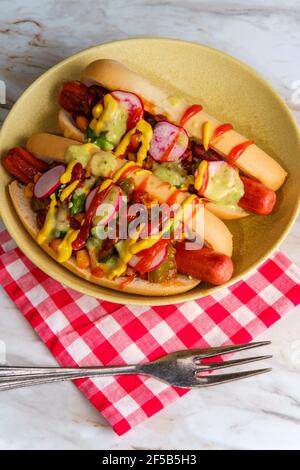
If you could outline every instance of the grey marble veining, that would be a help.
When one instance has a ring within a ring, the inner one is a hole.
[[[300,0],[219,1],[173,0],[148,0],[72,1],[2,0],[0,20],[0,79],[5,80],[7,87],[7,104],[0,107],[0,123],[4,119],[9,109],[24,89],[45,70],[70,54],[95,44],[115,39],[140,36],[158,36],[173,37],[196,41],[218,48],[246,62],[267,78],[285,100],[300,124],[300,64],[299,60],[300,40]],[[274,357],[272,374],[221,387],[192,392],[165,410],[122,437],[117,437],[103,419],[70,383],[60,384],[10,392],[1,395],[0,424],[0,449],[48,448],[53,449],[138,449],[142,448],[165,449],[203,449],[300,448],[300,326],[298,309],[277,324],[263,336],[272,340]],[[55,361],[4,292],[0,291],[0,339],[6,343],[9,363],[54,365]],[[300,265],[300,224],[299,219],[282,246],[285,253]]]

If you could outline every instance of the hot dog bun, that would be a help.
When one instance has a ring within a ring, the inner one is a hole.
[[[66,149],[71,145],[80,145],[80,141],[69,139],[47,133],[38,133],[33,135],[27,140],[26,147],[29,152],[35,155],[40,159],[46,161],[59,161],[63,162]]]
[[[183,98],[175,97],[169,92],[151,83],[145,78],[136,73],[117,61],[106,59],[100,59],[89,64],[84,71],[82,77],[82,81],[88,84],[97,83],[110,90],[122,90],[132,92],[136,94],[143,100],[146,111],[152,114],[163,114],[171,122],[179,124],[182,117],[187,108],[193,104],[188,102]],[[245,173],[255,178],[269,188],[275,191],[280,188],[286,177],[287,173],[276,161],[260,148],[254,144],[248,147],[235,162],[236,166]],[[202,141],[202,127],[204,122],[209,121],[211,124],[211,136],[222,123],[202,110],[187,121],[184,127],[190,136],[198,140]],[[211,148],[225,158],[229,153],[233,147],[247,140],[246,138],[234,130],[230,130],[224,134],[218,139],[211,143]]]
[[[205,242],[216,251],[224,254],[230,257],[232,256],[232,237],[231,233],[224,223],[204,206],[199,203],[199,210],[203,211],[199,218],[195,217],[190,222],[191,226],[196,233],[203,233]],[[27,150],[38,158],[51,159],[58,162],[64,162],[64,154],[67,148],[74,143],[74,141],[50,134],[42,133],[40,134],[34,134],[27,142]],[[140,173],[133,173],[131,176],[136,186],[139,186],[145,177],[147,177],[147,183],[145,186],[145,191],[160,203],[166,203],[174,190],[170,185],[161,185],[162,182],[153,174],[146,174]],[[189,192],[180,192],[173,202],[182,205],[189,196]],[[97,153],[92,157],[99,161],[106,158],[107,153],[98,149]],[[115,158],[115,162],[114,173],[124,165],[124,160]],[[108,177],[112,175],[104,174],[100,176]],[[195,226],[195,220],[200,226]],[[81,144],[75,141],[77,145]]]
[[[128,284],[122,286],[122,282],[127,278],[121,277],[115,280],[110,280],[106,278],[99,278],[92,276],[88,269],[80,269],[76,264],[74,257],[73,257],[62,265],[75,274],[93,283],[115,290],[119,290],[140,295],[159,296],[166,296],[173,295],[188,291],[199,284],[199,280],[183,275],[178,274],[175,279],[167,282],[156,284],[137,278]],[[9,186],[9,193],[16,211],[21,221],[31,236],[36,240],[39,230],[36,221],[36,216],[30,206],[30,199],[25,197],[23,185],[14,180]],[[43,243],[42,248],[54,259],[56,259],[55,252],[51,248],[48,243]]]
[[[222,220],[231,220],[238,219],[246,217],[250,215],[249,212],[246,211],[238,206],[234,207],[221,206],[212,202],[208,202],[207,204],[206,202],[206,207],[209,211]]]
[[[63,109],[60,109],[58,117],[58,121],[59,127],[61,130],[65,138],[74,139],[80,142],[84,142],[84,135],[76,126],[76,124],[72,117],[70,113]]]

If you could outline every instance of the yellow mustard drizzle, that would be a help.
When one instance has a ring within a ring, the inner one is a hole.
[[[113,268],[107,267],[107,265],[101,263],[100,266],[104,271],[110,281],[116,277],[119,277],[125,272],[127,268],[127,264],[125,264],[119,257],[116,262],[116,264]]]
[[[202,130],[202,139],[203,145],[205,150],[208,150],[209,146],[211,130],[211,125],[210,121],[206,121],[203,123]]]
[[[167,231],[169,231],[173,223],[173,218],[171,218],[168,223],[157,235],[153,235],[151,236],[146,239],[142,239],[138,241],[131,246],[131,251],[132,255],[139,253],[139,252],[144,250],[150,248],[157,243]]]
[[[200,199],[195,195],[191,195],[185,200],[184,201],[182,207],[184,207],[186,205],[191,204],[195,199],[196,201],[196,199],[200,201]]]
[[[110,121],[117,110],[118,106],[118,102],[115,100],[111,94],[106,94],[103,99],[103,106],[99,103],[95,105],[92,112],[93,114],[93,118],[89,125],[91,129],[95,132],[95,134],[99,135],[109,121]]]
[[[55,217],[56,209],[56,203],[57,203],[55,194],[52,194],[50,197],[51,200],[44,224],[37,236],[37,242],[40,246],[41,245],[46,241],[51,232],[55,229],[56,221]]]
[[[130,167],[135,166],[138,164],[134,162],[129,161],[131,162],[126,162],[122,167],[117,170],[113,177],[113,181],[116,183],[125,171],[126,169]]]
[[[153,131],[151,125],[142,119],[137,124],[137,125],[126,134],[121,141],[114,152],[116,157],[118,157],[124,154],[127,148],[130,143],[130,140],[133,134],[138,130],[141,134],[140,138],[141,140],[141,145],[137,153],[137,163],[142,164],[147,155],[147,153],[150,147],[150,142],[152,137]]]
[[[99,193],[108,188],[113,181],[112,179],[106,179],[108,180],[104,180],[100,186],[98,191]]]
[[[167,97],[167,101],[173,106],[176,106],[180,104],[182,102],[182,98],[178,97],[180,96],[174,95],[170,95]]]
[[[103,111],[103,107],[101,103],[99,101],[99,103],[95,105],[92,111],[92,113],[95,119],[99,119],[99,118],[101,115]]]
[[[136,127],[126,133],[126,134],[118,145],[114,152],[114,153],[117,158],[124,154],[130,142],[130,140],[132,136],[136,131]]]
[[[71,179],[72,175],[72,171],[77,162],[76,160],[72,160],[68,165],[65,172],[64,172],[60,178],[60,183],[63,184],[64,184],[68,183]]]
[[[80,231],[80,230],[69,229],[62,241],[59,245],[57,251],[57,261],[61,263],[65,262],[66,261],[71,257],[72,253],[72,244],[73,242],[77,237]]]
[[[169,231],[173,223],[173,219],[170,219],[168,223],[157,235],[153,235],[145,239],[138,240],[139,232],[144,228],[144,224],[141,225],[132,236],[122,242],[122,246],[119,250],[119,256],[123,264],[126,266],[132,257],[136,254],[155,245],[162,237],[167,231]],[[122,273],[118,272],[119,277],[124,271],[120,272]]]
[[[141,224],[132,235],[132,236],[122,242],[122,246],[119,253],[119,256],[123,263],[126,264],[129,262],[133,255],[132,251],[131,250],[133,246],[136,242],[138,238],[139,234],[143,228],[144,228],[145,224]]]
[[[150,143],[153,133],[153,132],[152,128],[150,124],[143,120],[142,120],[137,123],[136,129],[142,133],[141,138],[142,145],[140,147],[137,154],[137,162],[141,164],[142,164],[147,155],[147,153],[150,147]]]
[[[137,174],[151,174],[153,173],[149,170],[143,169],[139,169],[141,170],[137,170],[136,173]]]
[[[61,192],[60,197],[60,201],[62,202],[69,197],[70,194],[75,190],[78,185],[80,181],[81,180],[76,180],[70,184]]]
[[[205,160],[203,160],[200,164],[197,170],[197,175],[194,182],[194,186],[197,191],[201,188],[203,180],[204,175],[208,167],[208,162]]]

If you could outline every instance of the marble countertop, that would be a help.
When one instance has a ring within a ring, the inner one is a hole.
[[[215,47],[232,55],[252,66],[267,79],[285,100],[300,124],[300,63],[298,59],[300,44],[300,4],[298,0],[220,1],[184,0],[127,0],[72,1],[72,8],[69,1],[2,0],[0,24],[0,79],[6,82],[7,102],[0,107],[0,123],[23,90],[46,69],[76,51],[109,40],[141,36],[161,36],[188,39]],[[300,331],[299,307],[278,323],[262,337],[272,340],[273,372],[253,379],[210,389],[192,392],[165,410],[123,436],[117,437],[108,425],[71,383],[58,384],[8,392],[1,396],[0,423],[0,449],[250,449],[299,449],[300,435]],[[54,365],[55,361],[2,289],[0,295],[0,342],[6,346],[8,362],[13,363]],[[300,266],[300,221],[299,218],[281,248],[289,256]]]

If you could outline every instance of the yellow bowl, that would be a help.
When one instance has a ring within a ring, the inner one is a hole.
[[[240,221],[228,224],[234,236],[234,256],[235,274],[228,286],[245,277],[267,259],[287,234],[297,214],[300,200],[300,141],[297,125],[284,102],[263,79],[250,68],[228,55],[201,45],[177,40],[153,38],[140,38],[120,41],[99,45],[76,54],[53,67],[36,80],[23,94],[9,113],[0,134],[0,151],[2,156],[11,146],[22,145],[32,133],[42,131],[57,132],[57,92],[63,80],[79,78],[82,69],[90,62],[98,58],[112,58],[123,62],[155,82],[202,104],[208,112],[226,122],[232,122],[236,129],[259,145],[283,165],[289,174],[287,181],[278,193],[278,204],[274,213],[267,217],[250,216]],[[210,287],[204,284],[186,293],[169,297],[146,297],[109,290],[88,282],[76,276],[50,258],[33,240],[20,223],[9,198],[6,186],[10,179],[0,164],[0,208],[2,219],[15,242],[31,261],[49,275],[63,284],[83,293],[102,299],[123,304],[162,305],[183,302],[213,293],[224,287]]]

